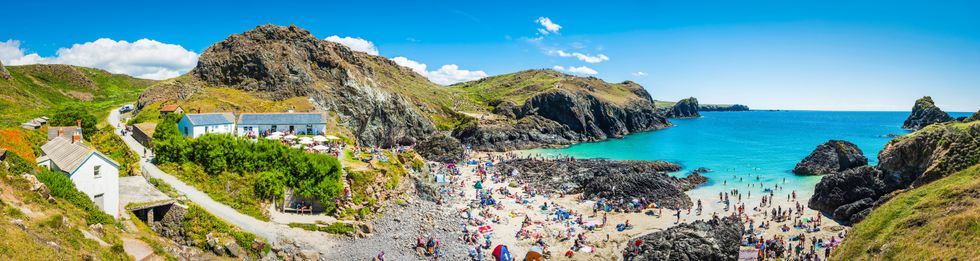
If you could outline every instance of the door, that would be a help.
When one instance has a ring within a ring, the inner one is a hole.
[[[99,194],[94,197],[94,202],[100,210],[105,210],[104,203],[104,194]]]

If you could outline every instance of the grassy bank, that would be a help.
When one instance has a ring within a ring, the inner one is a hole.
[[[837,248],[833,255],[835,260],[972,260],[980,256],[980,248],[976,247],[980,239],[980,181],[980,164],[923,186],[900,194],[873,211],[868,217],[853,228],[841,246]]]
[[[254,189],[256,181],[254,175],[241,175],[229,172],[222,172],[215,175],[211,175],[205,172],[203,167],[195,163],[186,162],[182,164],[168,163],[159,165],[161,170],[177,177],[183,181],[206,193],[214,200],[231,207],[237,211],[263,221],[268,221],[269,217],[263,212],[261,198],[256,194]]]

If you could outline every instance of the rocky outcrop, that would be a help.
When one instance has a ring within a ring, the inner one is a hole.
[[[462,162],[465,156],[463,146],[459,141],[452,137],[444,135],[436,135],[422,141],[415,147],[415,151],[421,156],[427,160],[448,163],[458,163]]]
[[[12,77],[7,69],[3,66],[2,61],[0,61],[0,80],[8,80],[12,79]]]
[[[931,97],[930,96],[926,96],[916,101],[911,113],[903,124],[903,128],[911,130],[917,130],[934,123],[946,122],[953,121],[954,119],[935,105]]]
[[[980,111],[977,112],[968,117],[961,121],[963,122],[967,122],[980,121]]]
[[[693,97],[683,99],[674,104],[665,116],[669,118],[695,118],[700,117],[698,100]]]
[[[698,110],[702,112],[709,111],[749,111],[750,109],[748,106],[740,104],[725,105],[715,104],[700,104]]]
[[[951,123],[935,124],[929,127],[890,141],[879,154],[877,166],[864,166],[825,176],[816,184],[814,193],[809,202],[809,207],[832,214],[835,219],[850,222],[858,222],[869,213],[871,209],[884,203],[897,191],[920,186],[936,180],[950,174],[967,168],[980,162],[980,122],[962,123]]]
[[[571,160],[572,159],[554,160],[515,159],[502,162],[496,166],[504,174],[518,173],[517,178],[521,183],[534,184],[546,192],[571,194],[583,193],[585,198],[594,199],[607,199],[614,208],[621,208],[620,203],[628,203],[634,198],[644,198],[670,208],[677,206],[685,208],[692,205],[692,200],[683,192],[707,181],[704,177],[696,173],[686,178],[678,178],[663,173],[680,170],[680,166],[672,163],[660,161],[620,161],[597,159]]]
[[[652,233],[630,240],[624,252],[624,257],[628,260],[738,260],[739,245],[744,228],[742,223],[738,218],[728,217],[705,221],[701,220],[690,223],[683,223],[665,230]]]
[[[793,173],[801,175],[811,175],[830,174],[839,172],[856,167],[867,165],[868,161],[861,150],[854,144],[850,142],[841,140],[831,140],[820,145],[809,155],[795,166]]]
[[[619,138],[631,133],[659,129],[670,126],[669,122],[663,117],[657,114],[649,95],[640,87],[635,91],[643,94],[643,99],[630,101],[624,104],[618,104],[603,100],[584,91],[558,89],[538,94],[527,100],[523,106],[508,110],[505,105],[500,111],[505,114],[509,111],[515,112],[516,122],[490,123],[483,123],[456,130],[452,134],[465,144],[472,145],[474,149],[497,151],[532,148],[544,146],[565,145],[581,142],[599,141],[611,138]]]

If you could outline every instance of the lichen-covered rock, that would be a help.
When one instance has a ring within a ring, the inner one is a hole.
[[[666,117],[671,118],[695,118],[700,117],[698,100],[693,97],[683,99],[674,104],[668,112],[666,113]]]
[[[737,218],[729,217],[705,221],[699,220],[692,223],[683,223],[665,230],[655,232],[630,240],[624,251],[624,258],[631,260],[682,260],[686,261],[701,260],[738,260],[739,243],[744,230],[742,222]]]
[[[0,61],[0,80],[7,80],[12,79],[12,77],[7,69],[3,66],[2,61]]]
[[[916,101],[911,113],[903,124],[903,128],[911,130],[917,130],[934,123],[948,122],[954,120],[953,118],[936,106],[930,96],[926,96]]]
[[[809,155],[803,160],[797,164],[793,170],[794,174],[807,175],[815,175],[836,173],[859,166],[867,165],[868,161],[861,150],[854,144],[850,142],[841,140],[831,140],[820,145]]]
[[[421,156],[427,160],[448,163],[458,163],[463,161],[465,155],[463,146],[459,141],[452,137],[444,135],[435,135],[421,142],[415,147],[415,151]]]

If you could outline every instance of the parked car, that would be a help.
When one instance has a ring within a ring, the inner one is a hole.
[[[119,110],[119,112],[123,113],[132,111],[134,108],[134,106],[132,105],[123,105]]]

